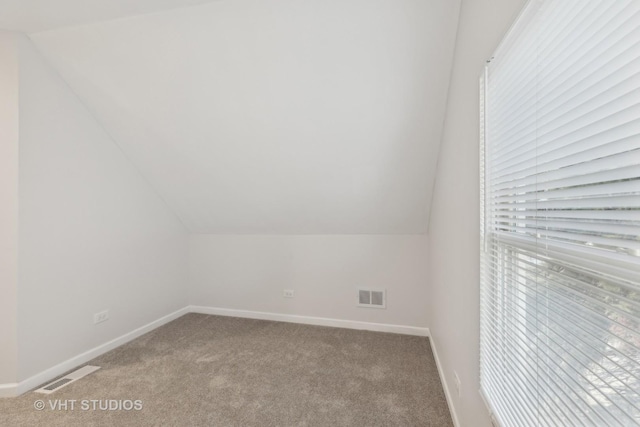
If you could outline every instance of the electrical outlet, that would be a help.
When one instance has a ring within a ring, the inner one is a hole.
[[[294,290],[290,289],[285,289],[283,292],[283,297],[288,298],[293,298],[294,296]]]
[[[109,312],[108,310],[104,310],[104,311],[97,313],[94,314],[94,324],[102,323],[103,322],[108,320],[109,318]]]
[[[461,397],[461,382],[458,375],[456,371],[453,372],[454,376],[454,380],[458,397]]]

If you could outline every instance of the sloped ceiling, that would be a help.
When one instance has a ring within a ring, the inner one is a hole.
[[[420,233],[426,231],[438,149],[444,113],[457,23],[458,0],[221,0],[205,4],[32,34],[31,38],[123,150],[193,233],[366,234]]]
[[[101,21],[129,16],[206,3],[213,0],[0,0],[0,29],[29,33],[55,29],[63,27]]]

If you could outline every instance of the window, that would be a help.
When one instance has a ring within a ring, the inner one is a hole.
[[[640,426],[640,0],[531,0],[488,64],[481,82],[481,391],[500,426]]]

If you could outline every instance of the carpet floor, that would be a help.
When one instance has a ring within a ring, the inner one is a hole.
[[[0,399],[0,426],[344,426],[453,426],[428,339],[422,337],[197,314],[188,314],[89,362],[101,369],[48,395],[29,392],[17,398]],[[35,408],[37,399],[45,402],[43,411]]]

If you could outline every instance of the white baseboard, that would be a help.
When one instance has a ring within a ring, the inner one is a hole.
[[[108,342],[98,346],[52,367],[18,383],[4,384],[0,384],[0,397],[13,397],[18,396],[67,372],[103,354],[124,344],[185,314],[188,313],[188,306],[183,308],[125,334]]]
[[[13,397],[18,395],[16,391],[18,386],[18,383],[7,383],[5,384],[0,384],[0,398],[9,397]]]
[[[101,355],[190,312],[196,313],[236,317],[276,321],[362,330],[385,332],[428,337],[429,332],[428,328],[401,325],[385,324],[296,315],[260,312],[199,306],[188,306],[183,308],[83,353],[67,360],[18,383],[0,384],[0,398],[18,396],[42,384],[46,383],[67,372]]]
[[[439,359],[437,350],[435,342],[432,336],[430,336],[430,343],[440,378],[450,412],[454,426],[456,427],[460,427],[460,425],[455,408],[453,401],[453,397],[450,392],[442,366]]]
[[[385,324],[317,317],[275,313],[228,309],[214,307],[196,306],[190,306],[189,311],[195,313],[225,316],[275,321],[333,327],[352,329],[394,333],[419,336],[429,336],[429,332],[428,328],[401,325]]]

